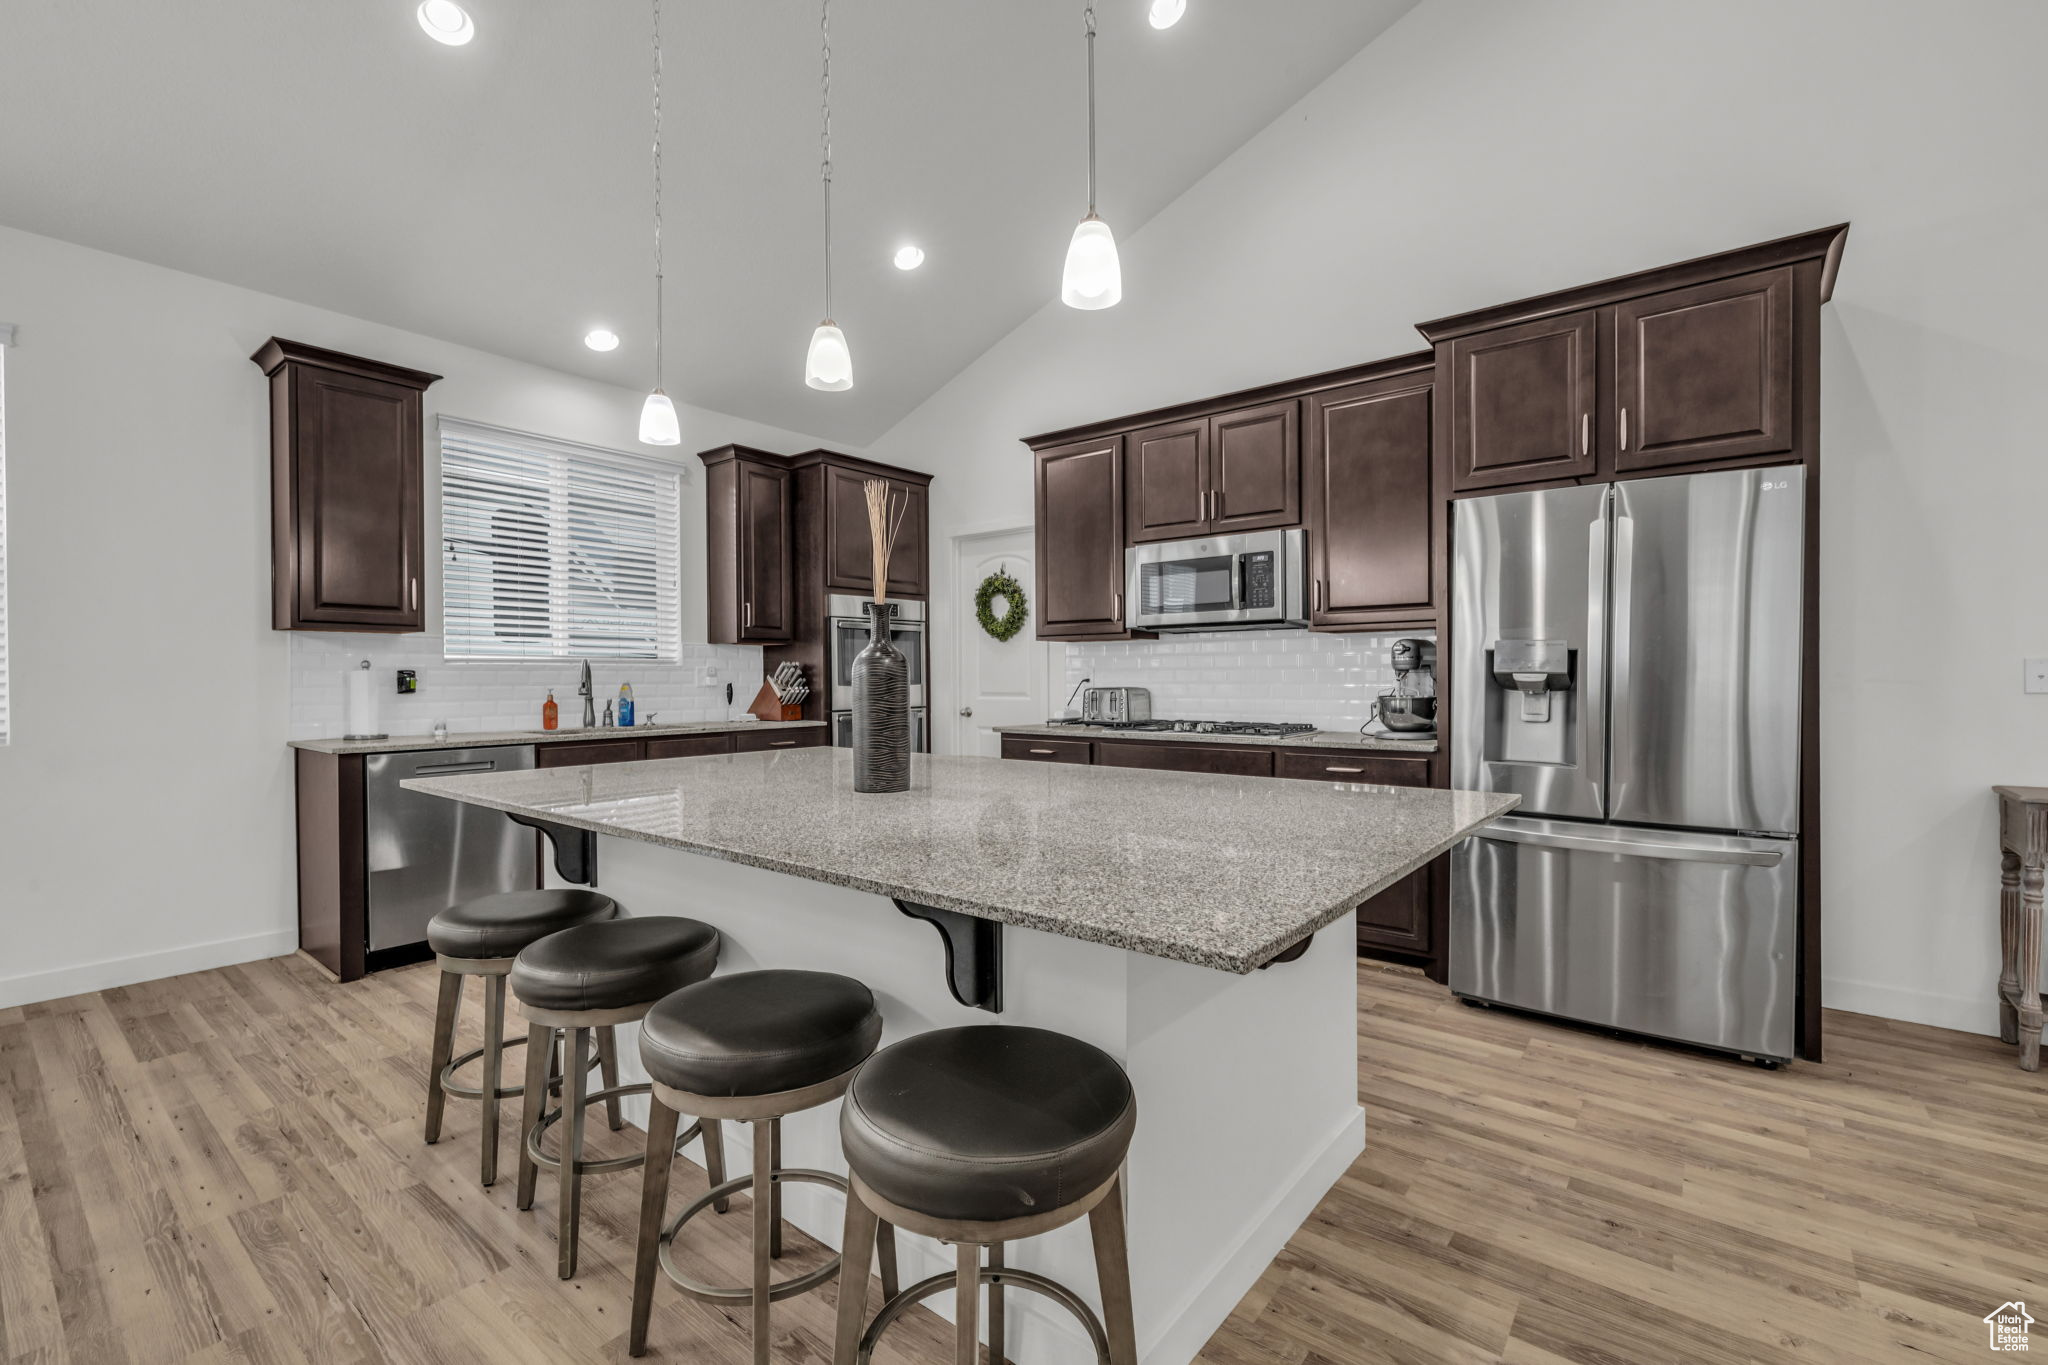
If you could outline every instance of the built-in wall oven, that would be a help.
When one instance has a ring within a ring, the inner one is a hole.
[[[852,747],[853,661],[872,638],[867,598],[834,594],[828,600],[829,705],[832,740],[836,747]],[[894,645],[906,658],[913,752],[929,752],[926,680],[929,667],[926,602],[915,600],[898,600],[890,603],[897,608],[891,634]]]
[[[1307,622],[1304,531],[1291,528],[1137,545],[1127,549],[1127,604],[1130,628],[1155,631],[1271,628]]]

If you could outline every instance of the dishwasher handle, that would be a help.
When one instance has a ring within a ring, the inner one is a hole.
[[[497,769],[497,762],[490,760],[420,766],[414,770],[413,776],[418,777],[455,775],[494,771]]]

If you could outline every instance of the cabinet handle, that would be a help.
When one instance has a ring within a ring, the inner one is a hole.
[[[1113,619],[1120,622],[1123,620],[1123,597],[1121,591],[1114,593],[1113,612]]]
[[[782,740],[778,741],[771,741],[768,747],[794,747],[797,742],[793,740]]]
[[[1224,517],[1224,493],[1221,489],[1212,491],[1210,496],[1211,504],[1211,519],[1219,521]]]
[[[1590,411],[1582,413],[1581,455],[1584,456],[1590,454]]]
[[[1313,608],[1317,611],[1322,611],[1323,589],[1323,580],[1317,577],[1313,582]]]
[[[1364,771],[1362,767],[1330,765],[1326,767],[1326,772],[1337,773],[1358,774]]]
[[[1625,452],[1628,448],[1628,410],[1625,406],[1620,409],[1619,443],[1619,449]]]
[[[1051,749],[1033,748],[1028,751],[1030,754],[1037,755],[1051,756],[1056,754],[1056,751]]]
[[[748,601],[743,604],[744,614],[744,626],[751,627],[753,623],[753,610],[751,601]]]

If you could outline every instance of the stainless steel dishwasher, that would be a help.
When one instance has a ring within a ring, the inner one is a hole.
[[[533,888],[538,884],[534,833],[497,811],[409,791],[398,785],[406,779],[499,771],[530,770],[536,765],[532,745],[383,753],[366,756],[364,771],[367,859],[367,947],[370,952],[418,944],[425,939],[427,920],[453,903],[492,893]]]

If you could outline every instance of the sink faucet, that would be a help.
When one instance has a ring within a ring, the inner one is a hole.
[[[585,660],[582,664],[578,693],[583,699],[583,709],[582,726],[587,729],[596,727],[597,722],[595,708],[591,669],[589,661]]]

